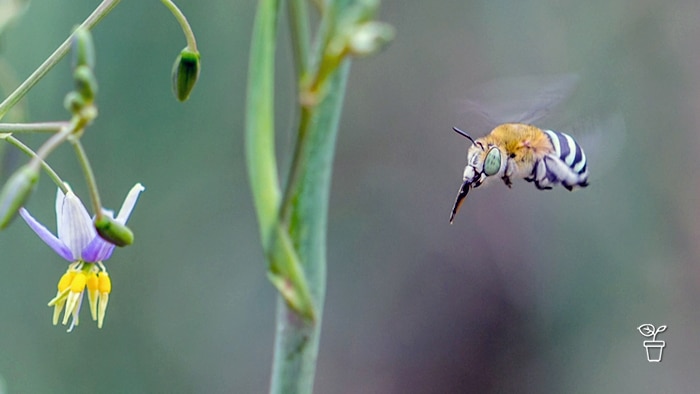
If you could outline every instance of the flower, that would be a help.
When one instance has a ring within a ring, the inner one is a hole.
[[[66,272],[59,280],[57,295],[47,304],[54,307],[53,324],[57,324],[62,310],[65,308],[62,324],[67,324],[68,318],[73,317],[68,332],[79,324],[79,312],[85,290],[87,287],[92,319],[97,321],[98,328],[102,327],[111,288],[111,282],[103,262],[110,258],[115,246],[100,237],[94,227],[93,222],[87,210],[80,200],[66,183],[65,185],[68,190],[65,195],[59,187],[56,198],[57,236],[40,223],[24,208],[20,208],[20,214],[32,230],[50,247],[60,256],[71,263]],[[119,224],[125,224],[135,205],[139,195],[145,188],[138,182],[129,192],[116,217],[112,211],[103,209],[103,214],[107,215]]]

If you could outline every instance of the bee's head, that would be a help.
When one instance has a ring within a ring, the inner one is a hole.
[[[458,133],[471,141],[472,143],[467,152],[467,164],[464,171],[463,178],[463,183],[460,188],[453,207],[450,218],[450,223],[452,223],[456,214],[471,188],[479,186],[487,177],[498,173],[501,169],[501,152],[496,146],[486,146],[479,140],[475,140],[470,136],[458,128],[452,128]]]
[[[463,131],[457,128],[452,128],[458,133],[471,141],[472,143],[467,152],[467,164],[464,171],[463,180],[471,184],[475,187],[482,183],[486,177],[497,174],[501,169],[502,160],[501,157],[501,152],[497,147],[492,145],[486,146],[479,140],[475,140]]]

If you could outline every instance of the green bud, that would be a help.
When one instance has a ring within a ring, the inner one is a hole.
[[[107,241],[117,246],[123,247],[132,244],[134,239],[133,233],[126,225],[118,223],[112,218],[106,215],[102,215],[101,217],[95,218],[94,225],[96,230],[101,237]]]
[[[78,27],[75,31],[72,38],[73,60],[73,69],[77,68],[81,66],[86,66],[92,70],[95,66],[95,53],[93,41],[91,33],[89,30],[83,27]]]
[[[76,68],[74,72],[74,78],[76,87],[76,91],[87,101],[93,101],[97,92],[98,88],[97,81],[93,72],[92,69],[85,65],[81,65]]]
[[[15,172],[8,180],[0,192],[0,229],[6,228],[15,217],[20,207],[23,206],[31,194],[39,178],[39,173],[38,169],[30,165],[25,165]]]
[[[379,51],[389,43],[393,38],[395,33],[393,27],[387,23],[373,21],[366,22],[356,27],[349,37],[348,46],[350,53],[356,56],[367,56],[375,53]]]
[[[64,106],[66,110],[73,114],[78,114],[86,105],[85,99],[78,93],[74,91],[70,91],[66,96],[64,100]]]
[[[172,73],[172,83],[173,91],[177,99],[182,102],[187,100],[200,74],[200,54],[186,47],[181,52],[178,56],[173,66]]]

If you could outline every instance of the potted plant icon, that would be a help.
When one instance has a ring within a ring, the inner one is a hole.
[[[663,350],[665,346],[665,341],[657,341],[656,336],[667,329],[667,325],[662,325],[656,328],[651,324],[642,324],[637,328],[640,333],[647,338],[651,337],[653,339],[642,342],[645,348],[646,348],[647,358],[649,362],[660,362],[662,359]]]

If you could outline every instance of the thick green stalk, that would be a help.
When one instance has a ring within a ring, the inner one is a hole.
[[[281,196],[275,158],[273,117],[274,87],[274,57],[277,15],[280,3],[275,0],[260,0],[253,33],[249,71],[246,134],[246,152],[250,181],[261,233],[261,238],[269,265],[268,275],[281,294],[278,303],[275,348],[270,393],[312,393],[321,329],[321,317],[325,294],[326,270],[326,228],[332,164],[339,121],[349,67],[349,60],[326,65],[326,50],[336,19],[335,7],[324,10],[313,53],[309,48],[308,13],[302,0],[292,4],[290,12],[293,47],[301,94],[307,93],[308,81],[313,81],[320,89],[316,90],[312,101],[301,100],[301,112],[296,144],[284,195]],[[319,82],[319,70],[327,71]]]
[[[319,104],[310,110],[303,146],[299,147],[294,163],[299,177],[287,194],[291,200],[288,221],[290,235],[304,270],[316,313],[315,323],[302,320],[283,300],[278,301],[276,337],[271,389],[271,393],[312,393],[320,337],[323,305],[325,296],[326,274],[326,237],[328,204],[335,144],[349,66],[347,59],[328,79],[327,92]]]

